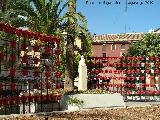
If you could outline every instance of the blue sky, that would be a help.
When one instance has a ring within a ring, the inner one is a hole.
[[[125,12],[126,5],[126,0],[117,0],[121,3],[118,5],[114,4],[116,0],[77,0],[77,12],[82,12],[84,16],[85,15],[88,22],[88,28],[91,33],[94,34],[94,33],[99,34],[108,34],[125,33],[125,29],[126,27],[126,32],[147,32],[151,29],[160,27],[160,0],[150,0],[153,1],[153,4],[146,4],[145,1],[150,1],[148,0],[129,0],[127,1],[129,4],[129,1],[135,2],[139,2],[139,3],[135,5],[132,5],[128,4],[127,7],[127,12]],[[111,2],[111,4],[107,6],[106,4],[103,4],[103,1],[107,1]],[[89,4],[89,2],[94,2],[94,4]],[[144,2],[141,6],[140,3],[140,2]],[[88,1],[87,5],[86,1]],[[101,2],[101,4],[98,3]]]

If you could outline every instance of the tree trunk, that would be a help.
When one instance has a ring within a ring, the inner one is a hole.
[[[74,62],[74,44],[75,36],[74,23],[73,23],[69,20],[68,19],[68,24],[69,24],[67,32],[67,38],[66,53],[66,62],[65,77],[64,89],[68,91],[73,91],[74,89],[74,79],[73,75],[74,67],[73,68]],[[68,9],[68,13],[70,14],[74,14],[72,13],[76,12],[76,0],[70,0],[69,2]]]
[[[7,0],[0,0],[0,11],[5,12],[6,8]]]

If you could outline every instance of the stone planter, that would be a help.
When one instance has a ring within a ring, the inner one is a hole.
[[[61,100],[60,101],[60,106],[61,110],[65,110],[69,109],[67,107],[67,102],[65,102],[71,98],[76,98],[80,100],[83,100],[84,102],[83,107],[82,105],[82,109],[95,108],[101,108],[116,107],[125,107],[125,104],[123,100],[123,96],[120,95],[122,94],[117,93],[113,94],[81,94],[67,95],[63,95]]]
[[[72,104],[68,105],[67,111],[68,110],[74,110],[72,111],[76,110],[80,110],[81,108],[82,107],[75,104]]]

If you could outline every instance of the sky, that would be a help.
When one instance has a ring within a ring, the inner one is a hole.
[[[90,34],[94,34],[94,33],[98,35],[103,34],[118,34],[123,33],[142,32],[147,32],[151,29],[159,28],[160,26],[160,0],[127,0],[127,5],[125,0],[77,0],[77,12],[82,12],[82,14],[86,17],[88,24],[88,30],[92,33]],[[108,5],[103,3],[105,1],[105,3],[110,2],[112,3]],[[137,2],[139,3],[137,4],[128,4],[132,2],[132,3]],[[115,4],[116,1],[120,2],[120,4]],[[146,3],[146,1],[149,1],[149,4]],[[94,4],[91,3],[95,2],[94,3]],[[88,1],[87,3],[85,2]]]

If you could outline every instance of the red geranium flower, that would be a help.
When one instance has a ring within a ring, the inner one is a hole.
[[[56,63],[55,64],[58,66],[62,63],[58,60],[54,62]]]
[[[134,67],[135,67],[135,63],[132,63],[131,66]]]
[[[146,73],[149,74],[150,72],[150,70],[146,70]]]
[[[131,74],[131,70],[127,70],[127,73],[130,74]]]
[[[28,57],[29,56],[25,55],[22,57],[22,61],[20,62],[24,63],[27,63],[28,61]]]
[[[39,50],[39,46],[34,46],[33,48],[34,52],[38,52]]]
[[[22,32],[22,30],[20,29],[16,29],[15,33],[16,33],[17,36],[21,36]]]
[[[37,33],[32,34],[34,35],[34,39],[37,40],[39,39],[40,35],[41,34],[37,32]]]
[[[26,69],[24,69],[21,71],[23,76],[28,76],[29,71]]]
[[[59,55],[61,51],[60,47],[59,49],[58,47],[55,51],[55,54]]]
[[[45,76],[48,77],[46,78],[51,77],[51,71],[46,71],[45,74]]]
[[[35,57],[34,60],[34,64],[38,64],[38,63],[40,59],[37,57]]]
[[[45,53],[48,54],[52,53],[51,52],[51,48],[50,47],[46,47],[45,49]]]
[[[57,44],[60,44],[60,39],[58,38],[54,38],[57,40],[55,40]]]
[[[59,78],[61,77],[62,73],[59,71],[56,72],[56,77]]]
[[[36,70],[36,71],[33,72],[33,76],[35,77],[39,77],[40,76],[40,72]]]
[[[142,81],[143,80],[146,78],[143,76],[140,77]]]
[[[140,69],[137,69],[136,72],[138,75],[140,73]]]
[[[55,96],[57,101],[61,100],[61,95],[57,95]]]
[[[158,74],[159,72],[158,68],[157,70],[156,68],[155,73]]]

